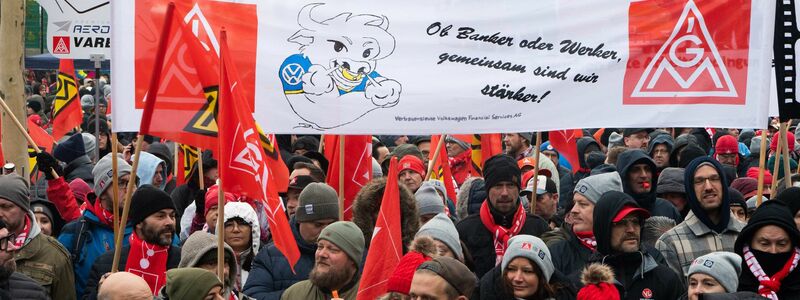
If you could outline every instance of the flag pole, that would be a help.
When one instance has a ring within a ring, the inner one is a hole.
[[[179,162],[180,158],[178,151],[180,151],[180,147],[178,143],[177,142],[173,142],[174,146],[173,158],[174,164],[173,176],[175,177],[176,183],[179,175],[178,168],[183,164]]]
[[[205,190],[204,174],[203,165],[203,150],[199,147],[197,148],[198,152],[198,160],[197,162],[198,170],[199,182],[198,180],[200,190]]]
[[[116,133],[112,133],[111,149],[112,151],[112,193],[113,225],[113,230],[115,237],[115,241],[117,240],[117,236],[124,234],[124,231],[119,231],[119,189],[118,172],[117,174],[118,166],[118,159],[117,155],[118,151],[117,147],[118,138]],[[113,263],[111,272],[115,274],[118,270],[118,265]]]
[[[320,137],[320,141],[319,145],[318,150],[319,153],[323,153],[324,146],[324,139],[325,135],[321,135]]]
[[[428,163],[426,177],[428,178],[425,180],[430,180],[435,177],[433,177],[433,170],[435,163],[438,159],[445,140],[445,136],[446,135],[442,134],[434,150],[433,154],[432,159],[430,159]]]
[[[761,205],[762,201],[763,192],[764,184],[764,178],[766,151],[766,147],[767,129],[763,129],[761,135],[760,147],[759,162],[758,186],[757,191],[757,207]]]
[[[344,173],[345,165],[345,135],[340,135],[339,138],[339,181],[338,183],[339,187],[338,192],[339,190],[339,219],[344,221],[344,209],[345,211],[344,204],[344,177],[345,171]]]
[[[0,105],[7,114],[12,120],[15,125],[25,138],[37,154],[42,152],[40,148],[36,144],[32,137],[31,137],[23,126],[17,118],[12,112],[5,101],[1,96],[0,99]],[[51,169],[51,174],[55,180],[60,177],[59,176],[54,169]]]
[[[217,182],[218,188],[218,195],[217,222],[215,231],[217,234],[217,274],[219,278],[223,285],[223,291],[224,289],[225,280],[224,271],[225,262],[224,259],[224,236],[225,232],[224,227],[224,205],[225,205],[223,188],[222,187],[222,179],[218,178]],[[261,230],[258,228],[253,228],[253,230]]]
[[[535,214],[536,203],[538,192],[537,194],[538,180],[538,175],[540,163],[540,153],[541,141],[542,137],[541,136],[541,132],[536,132],[536,140],[534,152],[536,153],[534,155],[536,163],[534,166],[533,185],[533,196],[531,200],[530,207],[530,213]],[[526,184],[525,182],[521,184]]]
[[[130,203],[134,188],[136,185],[136,177],[144,136],[148,133],[158,89],[167,45],[167,40],[172,24],[175,6],[174,2],[169,2],[165,15],[165,20],[160,37],[156,54],[155,55],[154,69],[151,75],[148,91],[145,100],[145,106],[141,121],[139,133],[136,140],[134,159],[128,185],[126,187],[126,192],[124,195],[123,209],[118,232],[122,233],[115,236],[114,254],[112,263],[112,267],[119,264],[125,225],[127,221],[130,208]]]
[[[789,120],[785,123],[782,123],[782,134],[784,143],[782,144],[782,148],[780,149],[783,153],[783,168],[784,172],[783,177],[786,189],[787,188],[791,187],[791,178],[789,158],[790,158],[789,154],[788,143],[789,145],[788,138],[788,130],[790,123],[791,125],[791,120]],[[774,175],[774,178],[777,178],[777,175]]]
[[[782,152],[781,150],[784,142],[782,132],[783,125],[781,122],[780,128],[778,134],[778,140],[776,149],[775,154],[775,159],[773,165],[773,171],[772,173],[774,181],[777,180],[777,176],[780,164],[779,163],[782,156]]]

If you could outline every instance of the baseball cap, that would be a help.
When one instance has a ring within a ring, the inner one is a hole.
[[[436,274],[441,277],[453,287],[455,288],[459,295],[471,296],[478,282],[474,274],[463,264],[457,260],[449,257],[438,257],[425,262],[420,265],[416,270],[428,270]]]
[[[629,205],[624,205],[623,207],[611,221],[615,223],[620,221],[630,214],[632,213],[636,213],[640,214],[643,218],[647,218],[650,217],[650,213],[646,210],[645,209],[628,204]]]
[[[311,183],[316,182],[311,176],[307,175],[301,175],[294,177],[289,183],[288,188],[290,189],[299,190],[303,190],[307,185]]]
[[[555,182],[546,176],[542,175],[538,175],[537,185],[536,190],[536,195],[541,195],[547,193],[556,193],[558,192],[556,187]],[[526,182],[526,188],[520,193],[524,194],[529,193],[533,193],[533,178],[531,175]]]

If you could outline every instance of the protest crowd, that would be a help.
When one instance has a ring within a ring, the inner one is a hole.
[[[263,201],[223,191],[215,183],[223,169],[214,150],[202,150],[194,161],[178,157],[183,148],[164,138],[120,132],[114,145],[108,112],[111,83],[105,74],[97,83],[89,78],[79,83],[84,122],[41,153],[32,155],[36,168],[29,181],[11,172],[0,177],[0,299],[355,299],[367,294],[383,299],[800,299],[800,175],[797,171],[800,143],[795,138],[796,124],[789,124],[788,156],[780,154],[777,119],[763,130],[731,128],[622,128],[584,129],[572,140],[525,132],[482,135],[407,136],[403,135],[368,136],[370,179],[348,200],[340,200],[338,183],[329,179],[339,166],[339,157],[328,153],[328,135],[277,135],[274,142],[286,171],[286,189],[279,194],[298,258],[287,260],[285,246],[276,243]],[[31,75],[27,88],[28,121],[52,133],[53,87]],[[399,234],[400,261],[382,272],[363,275],[372,263],[370,254],[389,251],[389,244],[372,239],[381,232],[393,230]],[[116,216],[122,213],[125,188],[134,185],[122,239],[115,239]],[[384,199],[397,199],[398,229],[382,226]],[[134,178],[135,139],[143,139]],[[224,233],[224,258],[218,259],[218,234]],[[382,283],[378,291],[365,289],[366,281]],[[360,148],[340,155],[357,160]],[[766,168],[759,168],[759,153],[766,152]],[[122,242],[119,258],[114,258],[115,244]],[[219,262],[224,262],[224,274],[218,277]],[[118,182],[117,196],[111,187],[115,177]],[[97,88],[106,96],[95,99]],[[218,206],[221,192],[225,209]]]

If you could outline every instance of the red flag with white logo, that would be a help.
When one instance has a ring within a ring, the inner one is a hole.
[[[375,299],[386,292],[386,286],[389,278],[398,264],[403,255],[402,250],[401,219],[400,202],[397,166],[398,162],[396,157],[392,157],[380,209],[376,221],[372,239],[370,243],[371,247],[365,262],[361,281],[359,287],[357,299]]]
[[[352,220],[352,208],[353,202],[358,191],[372,179],[372,137],[368,135],[351,135],[345,136],[344,163],[344,205],[342,209],[344,210],[344,220]],[[335,189],[338,193],[342,193],[339,189],[340,180],[339,175],[340,156],[339,141],[339,136],[326,136],[325,139],[326,150],[324,152],[331,155],[326,157],[329,161],[326,183]],[[332,150],[327,148],[332,146]]]
[[[282,203],[279,197],[274,175],[267,164],[267,158],[261,143],[254,119],[246,106],[236,104],[243,100],[237,72],[230,59],[227,45],[226,34],[223,30],[221,34],[220,53],[220,93],[217,118],[219,127],[219,165],[224,167],[218,168],[224,191],[262,201],[265,205],[269,226],[275,245],[287,259],[293,269],[301,254],[298,249]]]
[[[582,137],[583,134],[582,129],[571,129],[569,130],[564,130],[550,131],[549,136],[550,144],[561,156],[566,158],[573,167],[572,170],[573,173],[577,172],[580,168],[577,146],[577,140]]]

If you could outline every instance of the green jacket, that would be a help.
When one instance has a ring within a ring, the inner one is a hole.
[[[41,285],[52,299],[65,299],[69,300],[76,299],[75,284],[73,270],[67,250],[54,238],[42,234],[39,226],[35,218],[31,212],[30,215],[33,226],[25,243],[15,256],[17,271],[33,279]]]
[[[328,300],[332,298],[330,291],[324,290],[315,285],[309,280],[305,280],[297,283],[285,290],[281,297],[281,300],[300,299],[306,299],[310,300],[314,299],[323,300]],[[359,283],[357,280],[356,282],[349,284],[346,288],[339,291],[339,297],[346,300],[355,300],[356,298],[359,287]]]

